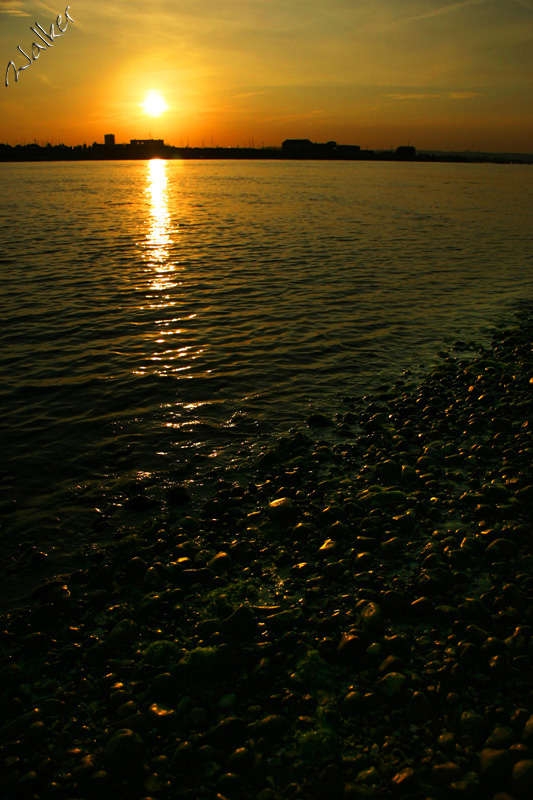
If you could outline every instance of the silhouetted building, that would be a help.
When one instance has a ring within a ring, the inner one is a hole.
[[[339,145],[334,141],[329,141],[325,143],[314,143],[307,139],[289,139],[282,142],[282,152],[285,157],[294,158],[338,159],[343,159],[358,158],[360,155],[360,147],[355,145]]]
[[[308,152],[314,148],[313,144],[310,140],[306,139],[289,139],[282,142],[282,150],[286,152],[293,152],[295,153]]]
[[[105,146],[115,146],[115,135],[113,134],[106,134],[104,137],[104,142]]]
[[[143,140],[135,139],[130,140],[130,145],[142,147],[162,147],[164,144],[164,140],[160,139],[156,140],[152,139]]]
[[[396,148],[395,154],[400,158],[407,159],[413,159],[416,155],[416,151],[415,147],[411,146],[400,146]]]
[[[360,154],[361,150],[360,146],[354,145],[336,145],[336,151],[339,156],[346,157],[356,157]]]

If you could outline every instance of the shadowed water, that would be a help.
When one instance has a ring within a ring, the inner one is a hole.
[[[533,209],[531,169],[525,166],[493,165],[284,162],[153,161],[143,162],[0,164],[4,201],[0,228],[2,289],[0,422],[2,437],[2,570],[10,572],[22,546],[34,545],[57,561],[106,537],[95,521],[105,507],[121,505],[131,481],[142,481],[155,490],[177,481],[201,484],[212,469],[244,465],[279,432],[304,425],[308,412],[320,409],[334,415],[343,395],[361,395],[425,362],[459,338],[477,337],[484,326],[506,315],[516,301],[531,296],[531,216]]]

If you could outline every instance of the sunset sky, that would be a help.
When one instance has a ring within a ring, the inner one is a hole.
[[[16,46],[31,55],[36,21],[48,32],[60,13],[64,22],[66,4],[36,0],[0,0],[0,141],[12,144],[35,141],[70,144],[102,142],[105,133],[115,133],[117,142],[151,136],[175,145],[279,145],[285,138],[306,138],[383,149],[410,143],[420,149],[533,152],[533,0],[217,0],[152,0],[148,3],[137,0],[72,0],[67,31],[15,78],[9,69],[9,86],[5,86],[6,67],[12,59],[18,68],[27,62]],[[150,92],[155,104],[145,102]]]

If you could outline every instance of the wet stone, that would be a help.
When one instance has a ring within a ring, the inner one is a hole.
[[[527,745],[533,747],[533,713],[526,722],[523,729],[522,736],[522,741]]]
[[[356,779],[356,783],[368,785],[372,785],[379,784],[381,777],[380,773],[376,767],[372,766],[368,768],[363,770],[362,770],[357,774]]]
[[[252,769],[254,762],[254,757],[251,751],[246,747],[240,747],[233,751],[227,759],[227,767],[233,772],[240,774],[246,774]]]
[[[170,730],[176,726],[178,721],[178,715],[174,709],[161,703],[154,703],[150,705],[146,715],[149,722],[159,728],[166,730]]]
[[[501,558],[508,558],[514,556],[517,550],[517,546],[515,542],[506,538],[498,538],[489,544],[485,549],[485,553],[493,562],[498,560]]]
[[[169,672],[157,674],[153,679],[150,686],[150,692],[156,701],[166,703],[172,702],[177,697],[180,685],[176,678]]]
[[[318,800],[341,800],[343,794],[344,784],[341,773],[338,767],[333,764],[328,764],[320,773],[314,787],[314,792]]]
[[[198,685],[211,684],[229,675],[233,670],[235,661],[232,649],[226,644],[222,644],[216,647],[197,647],[187,653],[179,662],[182,670],[189,680]]]
[[[468,772],[462,780],[451,782],[448,789],[450,800],[480,800],[483,794],[482,786],[477,774],[473,772]]]
[[[240,742],[244,743],[246,737],[247,725],[244,719],[234,716],[230,716],[221,721],[211,729],[208,736],[209,740],[221,746],[229,747]]]
[[[278,633],[282,632],[291,631],[298,627],[299,624],[303,618],[303,612],[299,609],[287,609],[287,610],[265,617],[264,621],[267,627],[273,631]]]
[[[359,618],[362,630],[365,635],[369,635],[382,632],[384,628],[384,623],[381,610],[377,604],[373,602],[369,602],[362,610]]]
[[[225,619],[220,624],[220,630],[233,638],[240,639],[244,639],[253,636],[257,630],[257,620],[254,612],[249,605],[242,604],[238,607]]]
[[[176,506],[181,506],[189,504],[192,500],[189,490],[184,486],[180,485],[177,485],[170,487],[166,490],[166,496],[169,504]]]
[[[426,694],[420,691],[415,691],[409,700],[408,709],[410,719],[414,722],[420,724],[428,720],[431,715],[431,704]]]
[[[433,766],[431,772],[432,777],[436,784],[444,786],[456,781],[460,780],[463,774],[463,770],[454,762],[446,762],[444,763]]]
[[[176,748],[172,756],[172,763],[179,769],[185,771],[191,771],[196,769],[198,756],[197,755],[197,750],[191,742],[187,741],[183,741],[178,743]]]
[[[363,695],[357,691],[352,691],[346,695],[342,703],[342,712],[343,716],[348,717],[354,716],[362,712],[363,706]]]
[[[502,788],[505,786],[511,770],[512,762],[511,756],[508,750],[499,750],[488,748],[484,748],[480,754],[480,775],[483,782],[495,787]]]
[[[138,625],[133,619],[123,619],[115,625],[109,634],[107,640],[110,645],[114,647],[121,648],[135,640],[138,634]]]
[[[385,541],[381,544],[381,551],[383,556],[387,557],[393,556],[399,554],[402,550],[404,546],[404,542],[400,537],[396,536],[389,539]]]
[[[365,649],[359,637],[355,635],[347,635],[342,637],[337,647],[337,655],[339,663],[349,666],[353,666],[357,664],[365,654]]]
[[[531,800],[533,783],[533,760],[529,759],[517,762],[512,770],[511,776],[510,787],[512,795],[518,800]]]
[[[203,587],[209,586],[216,576],[214,571],[204,566],[203,568],[182,570],[180,581],[184,587],[191,587],[197,584],[201,585]]]
[[[467,710],[462,713],[460,720],[460,727],[461,733],[470,736],[474,742],[481,743],[486,737],[486,733],[487,725],[484,718],[475,712],[470,710]]]
[[[268,506],[268,514],[271,520],[277,524],[282,526],[293,522],[296,516],[296,508],[291,498],[283,497],[270,502]]]
[[[393,789],[403,792],[411,789],[415,783],[416,773],[412,767],[406,767],[394,775],[392,779],[392,785]]]
[[[21,644],[28,655],[36,655],[42,653],[44,653],[49,650],[52,644],[51,638],[47,635],[41,632],[34,632],[21,637]]]
[[[136,713],[137,707],[133,700],[129,700],[118,707],[117,712],[117,716],[119,720],[123,720],[132,715]]]
[[[385,484],[390,484],[395,483],[400,479],[401,471],[397,462],[391,459],[388,459],[377,464],[375,468],[375,475],[377,480]]]
[[[288,721],[283,715],[273,714],[265,717],[249,725],[248,728],[251,735],[258,738],[262,737],[267,740],[277,740],[284,734],[288,726]]]
[[[219,575],[231,569],[233,565],[233,559],[228,553],[224,552],[219,552],[212,558],[207,562],[207,567],[215,572],[215,574]]]
[[[115,732],[106,745],[104,750],[104,754],[109,771],[113,773],[127,774],[129,770],[134,769],[139,766],[139,761],[142,756],[144,748],[142,740],[140,736],[132,730],[123,728]]]
[[[397,672],[390,672],[383,678],[377,682],[376,687],[381,694],[388,698],[396,697],[401,694],[406,684],[407,679],[405,675]]]
[[[520,503],[529,504],[533,503],[533,485],[529,485],[517,490],[515,493],[515,497]]]
[[[324,557],[328,557],[338,551],[339,547],[338,542],[328,537],[324,542],[319,549],[319,554]]]
[[[439,749],[447,753],[453,751],[455,747],[455,734],[450,731],[443,731],[437,740],[437,745]]]
[[[405,464],[401,465],[400,478],[400,482],[407,485],[411,483],[415,480],[416,476],[416,470],[412,466]]]
[[[420,618],[430,617],[434,615],[435,607],[431,600],[427,597],[423,596],[414,601],[410,605],[410,611],[413,616]]]
[[[315,412],[308,416],[307,421],[307,425],[311,427],[324,428],[332,425],[333,424],[331,419],[325,415],[319,412]]]
[[[221,696],[218,702],[218,706],[221,710],[226,711],[230,710],[235,706],[237,699],[236,695],[232,693]]]
[[[399,656],[395,655],[389,655],[382,661],[378,668],[378,672],[383,675],[392,672],[397,672],[401,670],[404,665],[403,660]]]
[[[241,776],[232,772],[228,772],[221,775],[217,782],[217,785],[221,792],[221,796],[232,798],[241,794],[243,787],[243,781]]]
[[[101,798],[110,796],[111,792],[111,787],[108,773],[104,770],[97,770],[87,777],[84,783],[84,788],[87,798]]]
[[[168,666],[175,663],[179,660],[180,650],[178,646],[175,642],[167,640],[156,640],[148,645],[143,652],[143,656],[146,663],[156,666]]]
[[[157,591],[162,588],[164,583],[162,575],[155,566],[150,566],[146,571],[142,583],[142,587],[145,592]]]
[[[508,748],[517,741],[514,733],[510,728],[502,727],[496,727],[486,740],[485,743],[485,748],[500,750]]]
[[[142,514],[154,509],[157,505],[156,500],[143,494],[134,495],[126,499],[125,504],[126,508],[136,513]]]

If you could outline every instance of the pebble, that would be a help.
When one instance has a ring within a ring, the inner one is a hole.
[[[529,759],[520,761],[514,765],[511,775],[510,788],[512,793],[516,798],[516,800],[531,800],[533,783],[533,760]]]
[[[390,672],[377,682],[376,687],[379,692],[388,698],[392,698],[397,696],[402,692],[405,687],[407,679],[405,675],[397,672]]]
[[[525,723],[522,733],[522,741],[527,745],[533,747],[533,713]]]
[[[138,633],[138,624],[132,619],[124,619],[117,623],[108,635],[107,642],[113,647],[121,648],[134,641]]]
[[[287,525],[292,522],[293,522],[296,516],[296,508],[292,499],[288,497],[281,497],[270,502],[268,506],[268,515],[272,521],[281,526]]]
[[[482,781],[494,787],[504,788],[507,782],[510,772],[512,764],[511,756],[508,750],[485,748],[480,752],[480,774]]]
[[[458,781],[462,778],[464,772],[459,765],[453,762],[443,762],[445,763],[438,764],[432,767],[431,774],[433,780],[437,786],[445,786]]]
[[[126,775],[129,771],[138,769],[140,760],[144,751],[142,739],[139,734],[129,729],[122,728],[115,732],[106,744],[104,751],[104,755],[108,769],[112,773]]]
[[[377,603],[371,602],[364,606],[360,613],[360,617],[359,620],[363,634],[370,635],[383,632],[384,624],[382,612]]]
[[[416,387],[383,388],[374,398],[349,398],[349,410],[334,423],[281,437],[260,464],[257,476],[240,483],[235,472],[204,474],[192,492],[180,485],[165,490],[167,519],[139,481],[130,487],[126,505],[137,514],[138,528],[132,536],[121,535],[77,573],[44,583],[34,594],[31,607],[4,614],[0,673],[5,721],[0,730],[0,761],[13,797],[166,798],[176,791],[186,800],[259,798],[263,800],[404,799],[530,800],[533,781],[533,709],[531,705],[532,562],[528,511],[532,494],[530,426],[533,325],[526,321],[517,331],[497,332],[491,349],[449,356]]]

